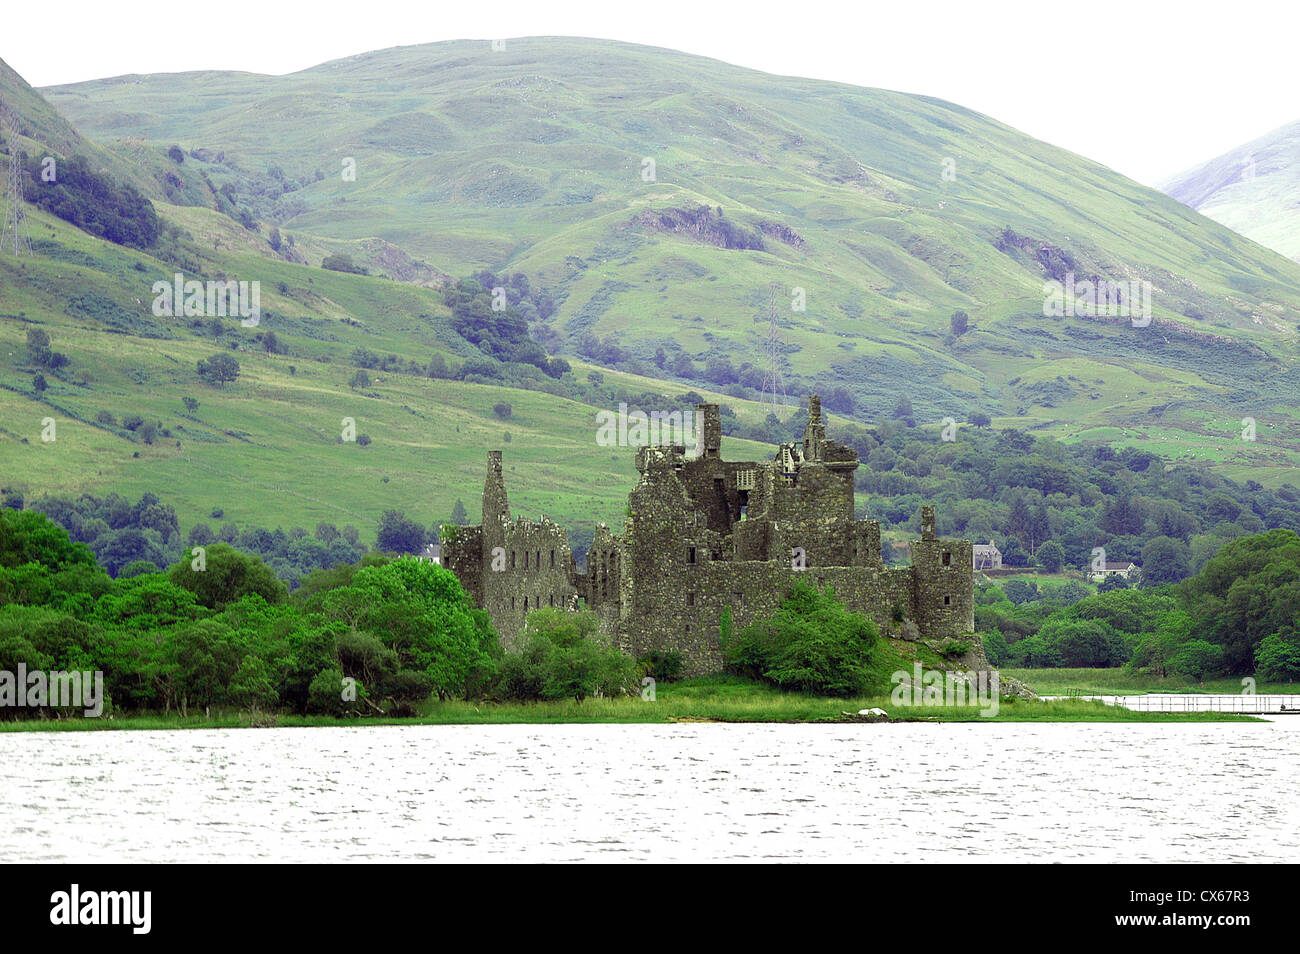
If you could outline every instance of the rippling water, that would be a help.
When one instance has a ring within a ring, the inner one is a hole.
[[[1294,783],[1300,759],[1300,718],[1255,724],[1002,724],[422,726],[0,735],[2,825],[0,860],[91,861],[607,860],[612,861],[746,860],[973,861],[1007,860],[1230,861],[1295,860],[1300,841]]]

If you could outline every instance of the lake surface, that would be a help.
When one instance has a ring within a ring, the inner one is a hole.
[[[1,861],[598,861],[665,862],[702,860],[1003,861],[1295,861],[1300,855],[1300,808],[1294,786],[1300,759],[1300,720],[1281,716],[1274,722],[1246,724],[998,724],[417,726],[0,734]]]

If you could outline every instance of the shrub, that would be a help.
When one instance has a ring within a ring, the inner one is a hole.
[[[764,680],[783,689],[834,695],[848,695],[865,692],[871,688],[870,663],[879,638],[874,623],[864,615],[851,611],[836,599],[832,587],[821,591],[803,580],[795,582],[775,615],[750,625],[728,641],[723,650],[729,666],[739,673]]]
[[[593,695],[613,696],[631,692],[638,679],[638,668],[631,658],[599,640],[596,634],[598,624],[595,614],[590,611],[569,612],[561,609],[544,608],[529,614],[523,636],[524,644],[520,652],[508,654],[502,659],[496,693],[501,697],[526,701],[572,699],[578,702]]]

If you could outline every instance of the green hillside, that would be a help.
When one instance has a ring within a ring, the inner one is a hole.
[[[1300,121],[1286,126],[1178,175],[1162,186],[1167,193],[1207,216],[1252,239],[1293,259],[1300,260]]]
[[[1295,478],[1300,268],[1154,191],[948,102],[764,74],[663,50],[586,40],[529,39],[493,54],[484,43],[451,43],[370,53],[281,78],[219,73],[124,77],[44,91],[49,104],[4,67],[0,95],[23,117],[22,151],[91,157],[96,168],[152,198],[165,230],[157,246],[135,251],[96,238],[28,204],[34,257],[0,256],[0,487],[33,498],[52,493],[162,493],[183,519],[309,527],[319,520],[370,527],[393,506],[428,524],[446,519],[458,498],[476,519],[487,448],[503,447],[515,510],[581,527],[619,519],[635,474],[631,449],[596,446],[594,410],[617,405],[617,387],[679,399],[690,390],[731,405],[741,421],[758,425],[766,301],[775,286],[792,402],[805,389],[851,391],[860,422],[886,416],[907,396],[920,426],[986,412],[996,425],[1150,450],[1170,461],[1214,461],[1232,476],[1275,486]],[[482,267],[524,273],[558,303],[553,316],[530,315],[533,332],[574,366],[556,392],[382,370],[354,387],[358,347],[422,366],[441,354],[452,367],[483,355],[454,330],[439,286]],[[1042,317],[1043,281],[1062,272],[1153,282],[1155,323]],[[260,281],[260,326],[154,317],[152,286],[181,270],[190,278]],[[222,387],[203,382],[195,366],[220,351],[238,359],[241,375]],[[32,363],[25,342],[30,329],[44,330],[68,364],[51,370]],[[320,269],[322,258],[347,253],[371,276]],[[727,456],[767,456],[771,447],[730,438]],[[1258,419],[1258,441],[1240,440],[1241,418]],[[345,417],[370,444],[339,441]],[[949,317],[966,311],[971,329],[953,338]],[[157,427],[148,437],[122,423],[134,414]],[[807,311],[790,311],[789,288],[806,290]],[[57,421],[57,440],[41,441],[44,418]],[[356,181],[341,178],[343,159],[356,159]],[[645,157],[656,160],[655,182],[642,181]]]
[[[49,100],[95,137],[188,149],[257,216],[293,235],[310,263],[344,248],[375,271],[401,278],[414,262],[453,276],[481,267],[522,270],[552,291],[560,306],[549,325],[565,351],[593,353],[588,335],[616,342],[624,367],[652,372],[656,348],[690,380],[703,381],[709,356],[755,366],[738,385],[760,386],[770,285],[784,326],[786,375],[802,386],[849,388],[864,419],[888,413],[904,392],[927,422],[981,411],[1065,436],[1098,435],[1218,457],[1242,452],[1224,443],[1245,415],[1264,420],[1295,403],[1294,361],[1300,313],[1300,267],[1193,212],[1169,197],[952,103],[924,97],[765,74],[666,50],[582,39],[531,38],[494,53],[486,42],[451,42],[368,53],[282,77],[213,72],[117,78],[48,89]],[[1044,281],[1073,271],[1079,277],[1152,282],[1154,323],[1143,330],[1121,320],[1043,318]],[[972,331],[952,340],[948,320],[956,309],[969,313]],[[805,290],[807,311],[790,310],[794,288]],[[355,182],[342,176],[347,159],[355,160]],[[642,178],[646,159],[654,160],[654,182]]]

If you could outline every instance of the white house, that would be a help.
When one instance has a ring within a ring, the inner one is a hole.
[[[1001,569],[1003,565],[1001,552],[991,539],[988,544],[977,544],[972,547],[973,570]]]
[[[1140,574],[1140,567],[1131,561],[1106,561],[1100,571],[1094,571],[1091,577],[1094,582],[1103,582],[1107,577],[1117,576],[1127,581]]]

